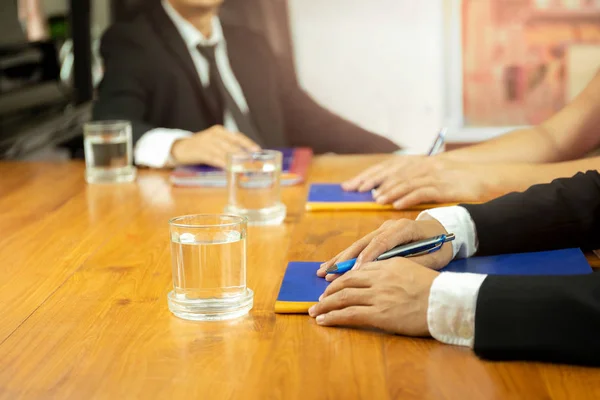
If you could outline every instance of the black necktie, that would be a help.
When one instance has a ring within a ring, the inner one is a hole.
[[[257,143],[262,146],[263,144],[261,139],[249,116],[243,113],[225,86],[216,63],[215,50],[216,45],[206,46],[198,45],[198,51],[207,59],[209,66],[209,71],[210,83],[205,89],[207,96],[207,101],[218,121],[221,122],[225,111],[229,111],[235,122],[239,131]]]

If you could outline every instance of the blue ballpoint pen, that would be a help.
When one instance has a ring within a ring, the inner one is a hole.
[[[407,244],[403,244],[395,247],[390,250],[385,252],[375,259],[375,261],[385,260],[394,257],[411,257],[428,254],[437,251],[442,247],[444,243],[454,240],[456,236],[452,233],[449,233]],[[352,269],[356,262],[356,258],[352,259],[335,264],[325,270],[329,274],[340,274],[348,271]]]

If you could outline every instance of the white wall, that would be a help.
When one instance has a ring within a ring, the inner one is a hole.
[[[427,150],[444,120],[443,15],[442,0],[289,0],[290,17],[296,62],[300,83],[322,104],[348,119],[368,129],[386,136],[402,145],[421,152]]]

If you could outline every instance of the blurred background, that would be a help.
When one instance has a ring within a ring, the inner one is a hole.
[[[579,93],[600,67],[600,0],[227,0],[221,16],[228,21],[249,26],[265,35],[276,52],[294,66],[299,83],[323,105],[361,126],[388,137],[412,152],[425,152],[441,126],[450,126],[449,141],[472,143],[492,137],[518,126],[538,123],[558,110]],[[2,7],[0,22],[0,159],[68,159],[69,151],[58,145],[81,134],[81,126],[89,117],[95,87],[102,77],[102,63],[98,55],[99,40],[106,27],[114,21],[130,18],[147,0],[0,0]]]

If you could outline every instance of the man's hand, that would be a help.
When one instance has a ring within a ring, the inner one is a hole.
[[[171,151],[172,156],[177,164],[181,165],[192,164],[205,164],[222,168],[226,166],[226,154],[243,151],[257,151],[261,148],[249,138],[240,133],[227,131],[222,125],[215,125],[208,129],[199,132],[188,138],[177,140],[173,145]]]
[[[329,281],[336,279],[339,275],[331,274],[326,274],[326,269],[335,264],[353,258],[358,258],[353,270],[361,269],[363,264],[374,260],[380,255],[398,245],[425,239],[447,233],[444,227],[435,219],[417,221],[403,219],[399,220],[391,220],[384,222],[380,228],[372,232],[354,243],[349,247],[328,261],[322,264],[317,272],[317,276],[324,277]],[[432,269],[439,269],[445,266],[451,261],[453,253],[451,243],[445,243],[440,250],[426,255],[411,258],[412,261]]]
[[[321,297],[319,303],[309,309],[309,315],[316,318],[317,324],[325,326],[358,326],[376,328],[394,333],[413,336],[430,336],[427,321],[427,314],[430,290],[433,282],[439,273],[405,258],[393,258],[388,260],[364,264],[360,270],[350,271],[331,283]]]

